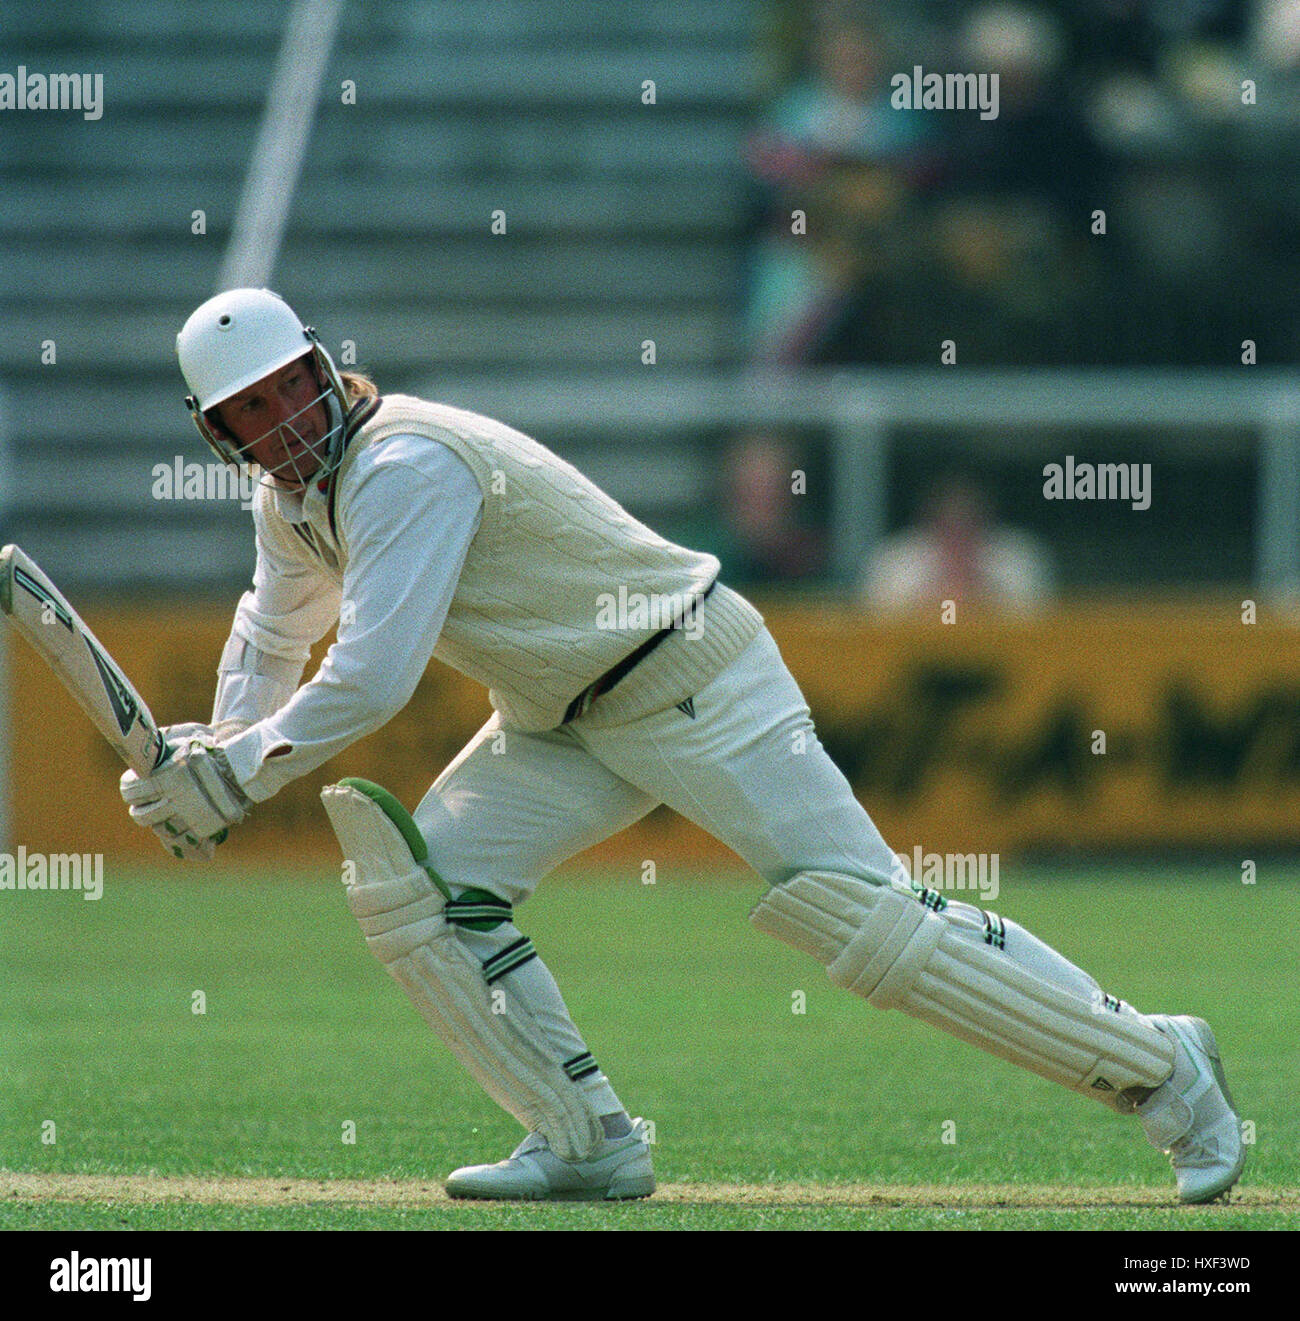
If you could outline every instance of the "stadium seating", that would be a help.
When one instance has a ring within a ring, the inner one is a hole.
[[[683,369],[725,365],[731,352],[740,171],[738,143],[753,93],[754,6],[735,0],[698,7],[634,0],[608,8],[574,0],[469,0],[350,5],[345,12],[273,286],[301,307],[337,355],[344,339],[391,390],[444,377],[464,404],[473,401],[475,379],[633,371],[646,337]],[[177,0],[50,5],[43,0],[5,0],[6,47],[33,71],[103,73],[103,117],[87,122],[77,112],[8,114],[0,140],[1,362],[15,444],[16,487],[7,537],[50,548],[48,570],[72,589],[121,583],[228,587],[248,574],[251,548],[242,517],[229,504],[161,503],[149,497],[153,464],[205,457],[182,414],[172,340],[189,309],[214,290],[289,5]],[[508,238],[490,233],[491,213],[505,211]],[[642,104],[642,80],[656,80],[656,105]],[[52,339],[57,362],[41,364],[42,343]],[[355,104],[343,104],[343,80],[355,82]],[[193,234],[193,212],[202,211],[205,233]],[[638,473],[616,474],[634,490]]]

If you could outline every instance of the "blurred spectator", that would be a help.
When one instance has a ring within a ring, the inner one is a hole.
[[[951,116],[952,168],[944,204],[935,210],[932,251],[942,285],[951,288],[946,336],[966,347],[966,362],[996,361],[984,343],[990,339],[1015,346],[1013,361],[1025,365],[1089,360],[1082,302],[1101,281],[1111,250],[1089,236],[1090,212],[1109,206],[1104,159],[1083,120],[1079,99],[1063,64],[1065,49],[1062,29],[1049,15],[1021,4],[993,3],[975,7],[959,32],[952,60],[958,70],[998,72],[1000,101],[998,118],[986,121],[971,115]]]
[[[805,523],[806,496],[795,492],[807,487],[795,474],[801,472],[790,444],[780,435],[759,432],[745,435],[735,441],[724,459],[719,528],[721,540],[715,537],[710,548],[720,557],[727,580],[739,584],[778,583],[808,579],[825,571],[826,553],[825,535]]]
[[[939,482],[925,499],[918,525],[883,540],[869,559],[861,581],[861,599],[868,608],[895,611],[935,608],[944,600],[1026,611],[1042,606],[1053,593],[1053,574],[1049,557],[1036,536],[994,523],[990,500],[981,486],[963,477],[948,477]]]
[[[815,361],[821,339],[865,271],[886,258],[905,215],[907,195],[932,173],[936,158],[927,149],[938,129],[921,115],[899,114],[890,104],[891,61],[883,28],[863,18],[832,9],[817,25],[806,72],[764,112],[748,145],[748,163],[755,185],[760,234],[751,255],[746,331],[753,360],[787,365]],[[800,233],[792,214],[800,210],[807,219]]]
[[[992,121],[961,114],[953,116],[953,191],[963,194],[1036,203],[1051,211],[1058,220],[1078,218],[1080,229],[1088,208],[1099,204],[1103,160],[1084,122],[1070,69],[1064,63],[1066,48],[1061,27],[1048,15],[1018,2],[978,5],[963,24],[952,58],[956,69],[997,72],[999,80],[999,113]]]

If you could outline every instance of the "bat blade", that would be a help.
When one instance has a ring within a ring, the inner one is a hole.
[[[147,704],[72,606],[30,556],[11,543],[0,550],[0,609],[24,638],[52,668],[100,732],[131,769],[148,777],[166,758],[170,751]]]

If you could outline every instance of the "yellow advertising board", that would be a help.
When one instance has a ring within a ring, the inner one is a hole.
[[[1244,623],[1241,602],[1217,607],[1079,608],[1039,620],[989,619],[957,624],[867,626],[846,614],[785,615],[773,621],[788,664],[802,684],[825,744],[895,849],[996,851],[1011,854],[1031,848],[1270,848],[1300,846],[1300,632],[1272,623]]]
[[[1300,633],[1272,622],[1244,623],[1239,602],[1219,606],[1078,608],[1033,621],[991,617],[950,624],[868,622],[851,610],[808,607],[770,609],[767,621],[812,708],[820,737],[896,850],[996,852],[1008,856],[1033,848],[1139,849],[1220,848],[1243,851],[1300,847]],[[8,636],[13,844],[44,852],[93,852],[166,861],[151,834],[132,826],[116,791],[121,766],[54,678],[20,640]],[[337,850],[317,798],[320,786],[348,773],[376,779],[412,806],[490,712],[483,689],[435,663],[406,710],[390,724],[258,808],[222,849],[232,863],[334,862]],[[89,610],[86,619],[165,723],[207,718],[228,612],[169,607]],[[638,870],[643,860],[690,864],[732,856],[695,827],[662,808],[584,857]]]

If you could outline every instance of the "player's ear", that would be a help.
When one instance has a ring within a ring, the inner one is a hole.
[[[229,444],[237,453],[241,462],[255,462],[250,456],[247,445],[240,442],[223,420],[221,414],[221,405],[215,405],[204,413],[205,421],[218,437]]]
[[[225,422],[221,410],[222,406],[218,403],[204,413],[204,419],[211,428],[234,442],[235,438]]]

